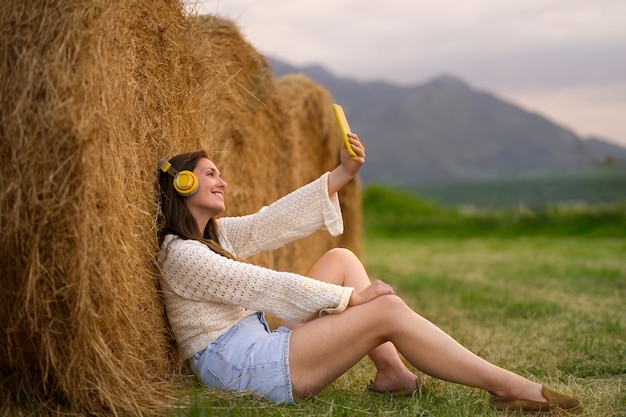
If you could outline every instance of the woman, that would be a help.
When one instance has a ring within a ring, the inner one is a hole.
[[[393,288],[379,280],[371,283],[360,261],[348,250],[335,249],[324,254],[305,276],[271,270],[238,261],[254,254],[273,249],[323,228],[335,236],[344,230],[336,193],[357,174],[365,161],[365,150],[357,135],[349,134],[349,141],[357,156],[350,158],[344,146],[338,168],[250,216],[216,218],[224,212],[226,183],[214,163],[201,151],[177,156],[162,164],[160,178],[163,224],[159,259],[162,270],[161,285],[168,320],[185,360],[189,359],[191,369],[205,385],[235,391],[252,391],[276,402],[289,403],[316,394],[368,354],[378,370],[370,390],[400,394],[412,393],[420,388],[418,377],[402,364],[398,351],[416,368],[434,377],[487,390],[492,394],[491,405],[501,410],[548,411],[554,409],[581,410],[580,402],[494,365],[470,352],[437,327],[410,309],[394,292]],[[282,320],[281,327],[271,333],[262,312],[270,312]]]

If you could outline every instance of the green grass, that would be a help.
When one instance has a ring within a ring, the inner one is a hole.
[[[368,235],[396,236],[465,237],[480,236],[513,237],[522,235],[547,236],[626,237],[626,200],[609,204],[591,206],[585,203],[558,204],[548,203],[534,207],[519,205],[502,208],[489,208],[442,206],[431,201],[422,199],[407,191],[372,185],[364,191],[363,205]]]
[[[461,239],[405,237],[401,238],[376,235],[365,238],[364,257],[373,278],[380,278],[391,283],[413,308],[437,324],[473,351],[493,362],[582,399],[586,406],[585,416],[626,416],[626,276],[626,239],[612,238],[540,237],[535,236],[514,238],[482,237]],[[315,398],[289,406],[279,406],[244,395],[228,395],[192,386],[189,398],[181,399],[181,407],[171,412],[173,416],[502,416],[488,408],[488,396],[485,392],[426,377],[428,392],[412,399],[366,393],[365,386],[375,374],[371,361],[365,359]]]

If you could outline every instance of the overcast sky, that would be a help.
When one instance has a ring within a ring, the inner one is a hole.
[[[538,112],[582,136],[595,134],[626,146],[626,0],[264,0],[203,0],[194,7],[196,12],[222,15],[231,18],[238,24],[247,40],[261,53],[297,65],[319,64],[339,76],[363,80],[383,80],[402,85],[420,84],[442,74],[456,75],[477,89],[489,91],[530,111]]]

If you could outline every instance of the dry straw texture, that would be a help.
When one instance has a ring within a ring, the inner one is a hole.
[[[205,138],[213,146],[213,159],[230,185],[228,190],[229,200],[237,203],[228,205],[226,215],[240,215],[254,211],[296,188],[318,177],[323,171],[333,169],[339,161],[340,136],[330,105],[331,99],[327,91],[302,76],[288,76],[278,80],[273,80],[266,60],[244,40],[233,22],[209,16],[194,18],[193,32],[198,34],[194,50],[195,63],[202,86],[201,118],[207,123]],[[336,245],[348,247],[360,254],[360,198],[358,181],[354,181],[342,190],[341,199],[346,225],[346,233],[338,239],[332,239],[324,232],[271,253],[255,257],[252,261],[272,267],[304,273],[321,253]]]
[[[4,181],[0,193],[0,321],[0,414],[50,413],[72,411],[88,414],[159,414],[172,402],[181,386],[179,356],[171,341],[156,288],[157,266],[155,166],[162,157],[203,147],[211,152],[230,184],[229,215],[252,211],[335,166],[340,142],[332,120],[328,93],[304,78],[292,77],[273,81],[265,60],[243,39],[233,23],[209,17],[189,18],[178,1],[130,0],[86,1],[82,0],[10,1],[0,3],[0,76],[0,170]],[[303,243],[255,259],[266,266],[303,272],[322,251],[338,243],[359,252],[359,186],[355,181],[344,192],[344,211],[349,220],[344,238],[338,242],[320,234]]]

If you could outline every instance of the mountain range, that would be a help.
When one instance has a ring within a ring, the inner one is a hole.
[[[404,87],[385,82],[364,82],[338,77],[320,66],[295,67],[281,60],[269,59],[271,69],[276,78],[291,73],[302,73],[327,89],[335,101],[343,107],[352,130],[359,134],[367,149],[367,162],[361,172],[363,183],[371,182],[402,185],[453,182],[461,180],[522,177],[532,175],[546,175],[582,172],[613,164],[626,164],[626,149],[598,137],[583,139],[564,127],[539,114],[525,110],[492,93],[474,88],[458,77],[443,75],[418,85]]]

